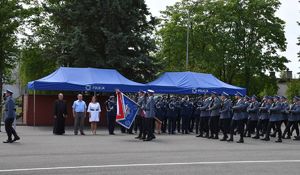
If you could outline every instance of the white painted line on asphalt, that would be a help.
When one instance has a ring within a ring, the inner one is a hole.
[[[105,165],[85,166],[79,166],[59,167],[55,167],[37,168],[33,168],[13,169],[6,169],[0,170],[0,174],[2,172],[14,172],[33,171],[53,170],[58,170],[77,169],[82,169],[101,168],[109,168],[128,167],[137,167],[156,166],[166,166],[185,165],[202,165],[221,164],[245,164],[264,163],[300,163],[300,160],[254,160],[252,161],[225,161],[205,162],[192,162],[172,163],[158,163],[138,164],[125,164]]]

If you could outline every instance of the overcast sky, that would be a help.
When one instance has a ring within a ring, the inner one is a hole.
[[[300,63],[296,53],[300,51],[300,47],[296,45],[297,41],[297,37],[300,36],[300,26],[297,25],[297,21],[300,21],[300,3],[298,3],[298,0],[281,0],[281,6],[278,12],[277,13],[278,16],[286,22],[285,31],[285,33],[287,41],[287,48],[286,52],[282,53],[282,54],[288,58],[291,62],[285,65],[289,68],[289,69],[293,71],[294,76],[296,76],[296,73],[300,72]],[[181,0],[146,0],[146,2],[151,12],[154,16],[160,16],[160,11],[165,9],[167,5],[172,5],[176,2]]]

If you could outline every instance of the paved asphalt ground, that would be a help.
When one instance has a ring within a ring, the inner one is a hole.
[[[56,136],[51,134],[51,128],[47,127],[36,127],[18,126],[17,130],[21,137],[20,142],[11,144],[0,143],[0,174],[15,174],[30,175],[61,174],[69,175],[80,174],[105,174],[122,175],[126,174],[135,175],[148,175],[152,174],[177,175],[187,174],[186,175],[198,174],[213,175],[217,174],[228,175],[238,174],[255,175],[287,175],[291,174],[295,175],[300,174],[300,142],[285,139],[283,143],[274,143],[274,140],[267,142],[246,138],[244,144],[221,142],[216,140],[212,140],[201,138],[196,138],[195,135],[157,135],[157,139],[152,142],[145,142],[133,139],[135,135],[129,135],[121,134],[117,131],[115,136],[109,136],[106,130],[102,130],[95,136],[87,134],[86,136],[74,136],[72,130],[68,130],[65,136]],[[6,139],[5,133],[1,132],[0,135],[1,141]]]

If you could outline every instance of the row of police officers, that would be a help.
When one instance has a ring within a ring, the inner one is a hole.
[[[235,95],[235,99],[231,100],[230,96],[224,92],[220,95],[213,91],[210,95],[205,95],[202,97],[191,99],[187,96],[181,99],[175,96],[170,98],[162,97],[158,97],[155,102],[155,119],[161,121],[162,123],[161,131],[171,134],[179,133],[186,134],[196,131],[197,137],[204,137],[212,139],[219,139],[220,130],[222,134],[221,141],[234,141],[234,135],[238,134],[239,138],[238,143],[244,143],[244,137],[251,137],[254,139],[261,139],[269,142],[270,137],[277,137],[276,142],[282,142],[282,138],[291,138],[293,131],[296,131],[295,139],[299,139],[300,106],[300,97],[296,96],[293,99],[292,103],[289,104],[286,97],[280,96],[273,96],[275,97],[265,96],[260,103],[255,95],[251,97],[245,96],[238,92]],[[143,114],[139,114],[137,118],[136,124],[142,127],[140,119]],[[140,92],[140,96],[138,102],[142,107],[143,92]],[[143,138],[142,133],[137,138]],[[283,122],[285,127],[282,131],[282,126]]]

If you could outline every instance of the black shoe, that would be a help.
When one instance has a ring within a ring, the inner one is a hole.
[[[78,133],[74,133],[74,135],[78,135]]]
[[[115,135],[115,133],[109,133],[109,135]]]
[[[234,141],[233,138],[231,138],[226,141],[230,142],[233,142]]]
[[[216,140],[220,138],[216,135],[217,136],[213,137],[213,139],[217,139]]]
[[[291,139],[291,136],[288,136],[283,139]]]
[[[270,138],[264,138],[260,140],[266,141],[270,141]]]
[[[142,140],[144,141],[151,141],[153,139],[151,138],[147,138],[147,139]]]
[[[203,135],[201,134],[199,135],[195,136],[197,137],[203,137]]]
[[[279,139],[274,142],[278,143],[281,143],[282,141],[283,140]]]
[[[255,139],[257,139],[261,138],[257,135],[251,138]]]
[[[83,132],[81,132],[81,135],[85,135],[85,133]]]
[[[244,140],[240,140],[238,141],[236,142],[238,143],[244,143]]]
[[[5,140],[7,141],[3,141],[3,143],[13,143],[13,141],[11,140]]]
[[[276,137],[276,134],[271,134],[270,137]]]
[[[136,137],[134,138],[136,139],[140,139],[142,137],[138,136]]]
[[[18,140],[20,140],[20,138],[21,137],[17,136],[11,141],[14,142]]]
[[[214,138],[212,134],[211,136],[208,137],[208,139],[213,139]]]
[[[227,141],[227,138],[226,137],[222,137],[224,138],[220,139],[220,141]]]

